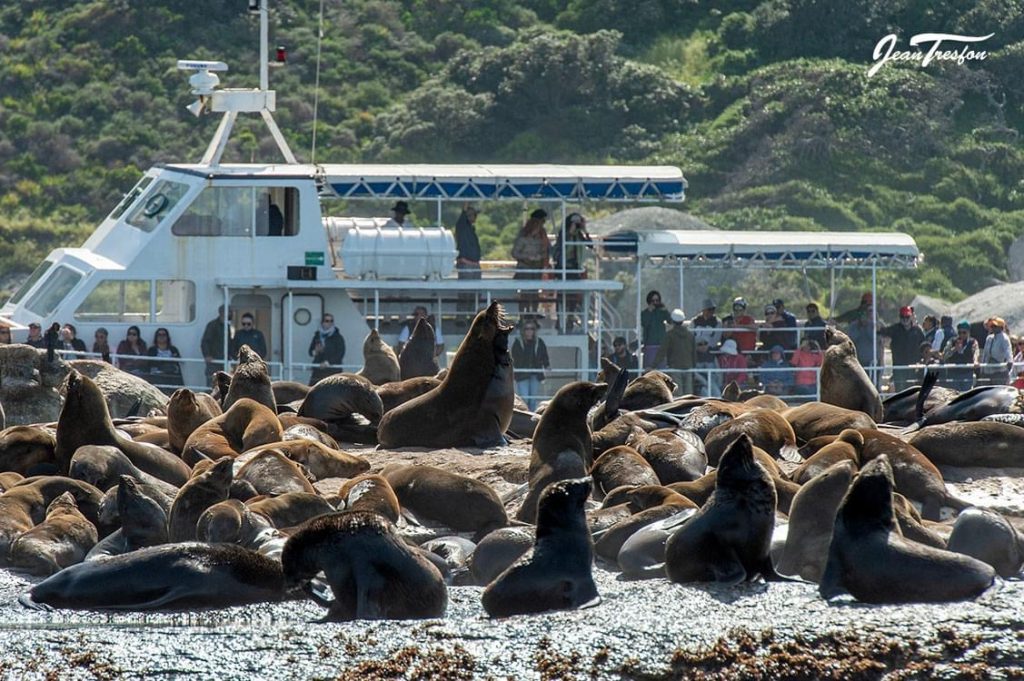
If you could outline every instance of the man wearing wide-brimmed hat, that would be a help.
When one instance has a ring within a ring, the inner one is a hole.
[[[385,228],[410,228],[414,226],[411,219],[411,212],[407,202],[399,200],[395,204],[391,209],[392,216],[385,225]]]

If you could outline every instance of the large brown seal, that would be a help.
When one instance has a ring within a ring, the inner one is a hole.
[[[38,426],[27,426],[23,425],[10,427],[0,432],[0,470],[7,472],[15,472],[25,475],[56,473],[58,467],[55,453],[56,439],[52,430]]]
[[[400,381],[402,377],[398,358],[392,348],[382,340],[377,329],[371,329],[364,342],[363,349],[364,367],[356,374],[366,378],[376,385],[381,385],[392,382]]]
[[[299,493],[287,493],[276,497],[262,499],[247,503],[249,509],[264,516],[277,528],[285,528],[297,526],[314,517],[327,513],[331,513],[336,510],[324,498],[317,494]]]
[[[822,360],[820,375],[820,398],[822,402],[865,413],[877,422],[882,421],[884,414],[881,400],[877,390],[858,360],[855,345],[846,334],[832,327],[825,329],[826,347]]]
[[[785,418],[776,412],[768,409],[753,409],[713,428],[707,435],[704,440],[708,463],[713,466],[717,466],[720,458],[740,434],[746,434],[755,446],[760,447],[773,457],[790,459],[796,456],[796,437],[793,429]]]
[[[207,470],[195,476],[182,487],[175,498],[168,515],[168,537],[171,542],[195,541],[196,537],[196,525],[199,517],[208,507],[228,499],[233,475],[233,460],[225,456]]]
[[[581,381],[567,384],[558,390],[542,416],[534,434],[529,469],[529,492],[516,517],[522,521],[533,522],[536,515],[537,504],[546,486],[559,480],[579,478],[585,476],[593,463],[593,446],[591,432],[587,422],[587,414],[607,390],[606,384]]]
[[[99,506],[103,496],[100,491],[88,483],[61,476],[40,476],[26,479],[0,496],[0,564],[7,558],[10,546],[16,537],[44,520],[47,509],[54,499],[65,492],[72,492],[79,509],[88,520],[98,527],[102,525],[99,520]]]
[[[264,405],[247,398],[242,398],[221,415],[207,422],[195,430],[188,438],[182,452],[182,459],[191,466],[204,459],[217,460],[225,456],[234,457],[241,453],[262,445],[281,441],[283,432],[280,422],[275,412]]]
[[[876,422],[865,413],[821,402],[809,402],[804,404],[784,410],[782,414],[791,425],[799,442],[803,443],[824,435],[837,435],[845,429],[877,428]]]
[[[385,466],[381,474],[392,488],[403,508],[408,510],[421,519],[430,519],[454,530],[485,534],[494,529],[508,525],[508,519],[501,500],[489,485],[478,480],[430,466],[400,465]]]
[[[627,442],[651,465],[662,484],[695,480],[704,475],[708,462],[704,443],[695,433],[677,428],[663,428],[647,433],[636,430]]]
[[[167,406],[167,427],[171,450],[180,454],[184,449],[187,440],[195,430],[207,422],[221,415],[223,411],[218,402],[207,393],[196,393],[186,388],[176,390],[171,396]]]
[[[358,510],[378,512],[393,522],[398,522],[401,515],[401,507],[398,497],[386,478],[380,475],[370,474],[358,476],[346,481],[338,491],[338,496],[344,504],[344,510]]]
[[[255,552],[230,544],[183,543],[143,548],[126,554],[74,565],[41,582],[19,600],[24,606],[39,609],[125,610],[130,611],[185,611],[221,608],[260,602],[281,601],[285,595],[280,564]]]
[[[755,460],[752,443],[748,436],[740,435],[722,456],[717,472],[715,491],[702,508],[666,543],[665,564],[666,574],[670,580],[679,583],[711,581],[731,585],[754,579],[758,574],[767,580],[778,579],[769,554],[774,524],[777,501],[776,491],[768,472]]]
[[[68,566],[81,562],[99,539],[95,525],[83,516],[78,508],[73,495],[69,492],[64,492],[51,502],[47,509],[45,520],[17,538],[11,545],[9,560],[11,566],[35,575],[49,576]]]
[[[361,474],[370,469],[370,463],[365,458],[351,454],[338,449],[333,449],[316,441],[301,438],[293,440],[270,443],[261,446],[256,450],[272,449],[280,452],[309,471],[316,480],[331,478],[350,478]],[[244,459],[250,452],[244,452],[239,458]]]
[[[859,431],[851,429],[845,429],[834,440],[820,449],[802,463],[789,475],[790,479],[802,485],[807,483],[813,478],[841,461],[848,461],[854,464],[855,468],[859,468],[861,461],[861,453],[864,447],[864,437]]]
[[[247,345],[243,344],[238,351],[237,357],[238,363],[232,374],[228,391],[223,401],[223,409],[227,410],[240,399],[249,398],[267,407],[276,414],[277,407],[267,366],[259,354]]]
[[[381,419],[378,431],[378,442],[385,448],[412,446],[439,448],[464,446],[485,447],[505,444],[504,434],[511,421],[515,394],[511,360],[508,350],[508,336],[513,327],[505,321],[503,308],[496,302],[478,314],[457,352],[441,385],[427,393],[391,410]]]
[[[636,450],[629,446],[624,445],[608,450],[596,459],[591,469],[594,490],[593,494],[598,501],[602,500],[607,493],[618,487],[626,485],[636,487],[647,485],[660,485],[660,481],[653,468]]]
[[[102,393],[92,380],[73,370],[69,373],[66,383],[66,399],[57,426],[55,454],[60,472],[68,472],[71,459],[77,449],[84,445],[109,445],[117,447],[140,469],[174,485],[181,485],[188,479],[190,472],[189,467],[171,453],[156,447],[135,442],[118,434],[114,428]]]
[[[272,496],[292,492],[315,493],[315,489],[302,469],[279,450],[271,448],[259,451],[242,464],[236,459],[236,479],[249,482],[258,494]]]
[[[435,349],[436,339],[434,327],[424,318],[419,318],[416,323],[408,341],[402,349],[399,359],[401,381],[422,376],[435,376],[439,370]]]
[[[1004,516],[990,509],[970,508],[959,514],[955,523],[946,548],[950,551],[974,557],[992,566],[1001,577],[1010,578],[1019,575],[1024,561],[1024,553],[1020,535]]]
[[[310,521],[287,541],[281,558],[287,588],[304,588],[317,603],[328,608],[327,621],[347,621],[357,619],[417,619],[443,616],[447,605],[447,590],[440,572],[420,551],[409,546],[399,537],[391,522],[379,514],[365,511],[350,511],[318,517]],[[334,601],[326,601],[313,593],[310,582],[320,571],[324,572],[334,596]]]
[[[911,436],[910,443],[919,450],[935,465],[970,467],[1024,467],[1024,428],[995,421],[972,421],[968,422],[954,422],[926,426]]]
[[[664,372],[652,370],[636,378],[628,384],[618,405],[620,410],[631,411],[655,407],[672,401],[672,394],[676,387],[676,383]]]
[[[299,416],[316,419],[328,424],[328,431],[331,436],[342,441],[372,443],[376,441],[376,426],[383,413],[383,404],[372,383],[364,377],[348,373],[341,373],[324,377],[313,386],[300,405],[298,411]]]
[[[498,576],[485,590],[482,596],[483,607],[491,617],[507,617],[513,615],[579,608],[598,602],[600,598],[592,574],[593,548],[583,509],[591,491],[590,479],[583,478],[557,482],[547,487],[540,501],[537,517],[536,539],[533,550]]]
[[[847,592],[859,601],[875,603],[942,602],[976,597],[993,584],[995,573],[991,566],[967,556],[938,549],[904,539],[897,530],[893,507],[893,488],[892,471],[887,457],[882,455],[867,463],[856,477],[842,503],[836,518],[826,567],[818,590],[823,598],[828,598]]]

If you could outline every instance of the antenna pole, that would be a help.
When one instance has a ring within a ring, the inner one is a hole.
[[[267,4],[268,0],[260,0],[259,12],[260,16],[260,89],[264,91],[269,90],[268,59],[269,42],[268,39],[268,8]]]

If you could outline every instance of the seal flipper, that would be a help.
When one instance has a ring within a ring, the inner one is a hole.
[[[841,579],[841,562],[836,545],[835,539],[833,538],[825,568],[819,583],[819,594],[822,598],[827,600],[839,596],[845,595],[849,593],[847,589],[843,586]]]
[[[31,592],[25,592],[18,597],[18,602],[25,608],[42,612],[53,612],[54,608],[48,604],[35,601],[32,598]]]
[[[714,582],[726,586],[737,586],[748,578],[747,572],[735,551],[732,547],[723,547],[716,541],[709,541],[704,544],[704,557],[708,564],[708,568],[714,577]]]

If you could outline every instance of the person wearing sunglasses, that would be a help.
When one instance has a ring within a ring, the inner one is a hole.
[[[892,378],[895,392],[899,392],[911,386],[920,378],[920,371],[913,369],[901,368],[919,363],[920,357],[920,346],[925,340],[924,330],[916,322],[913,308],[909,306],[902,306],[899,312],[899,321],[878,330],[879,335],[890,339],[890,347],[892,355],[893,369]]]
[[[171,338],[167,328],[160,327],[155,332],[152,344],[146,354],[156,360],[150,362],[150,374],[148,380],[159,387],[167,394],[171,394],[176,386],[183,385],[180,363],[169,360],[181,358],[179,350],[171,342]]]
[[[136,359],[132,357],[143,357],[147,355],[147,345],[141,336],[141,332],[138,326],[133,325],[127,328],[126,336],[117,346],[116,351],[118,368],[134,375],[144,378],[148,377],[148,361]]]
[[[313,357],[312,362],[319,365],[313,369],[310,380],[310,385],[313,385],[323,378],[340,372],[346,349],[345,342],[340,330],[335,326],[333,314],[325,313],[322,318],[322,323],[314,334],[309,347],[309,354]]]
[[[263,332],[255,327],[254,315],[249,312],[244,312],[241,317],[240,329],[236,331],[234,338],[232,342],[231,353],[232,357],[237,357],[238,352],[242,345],[247,345],[256,352],[262,359],[267,360],[267,350],[266,341]]]
[[[970,334],[970,323],[965,319],[956,324],[957,335],[955,339],[948,344],[943,356],[943,362],[948,365],[955,365],[947,368],[947,379],[950,387],[960,391],[972,389],[974,375],[974,366],[978,353],[978,343]]]

